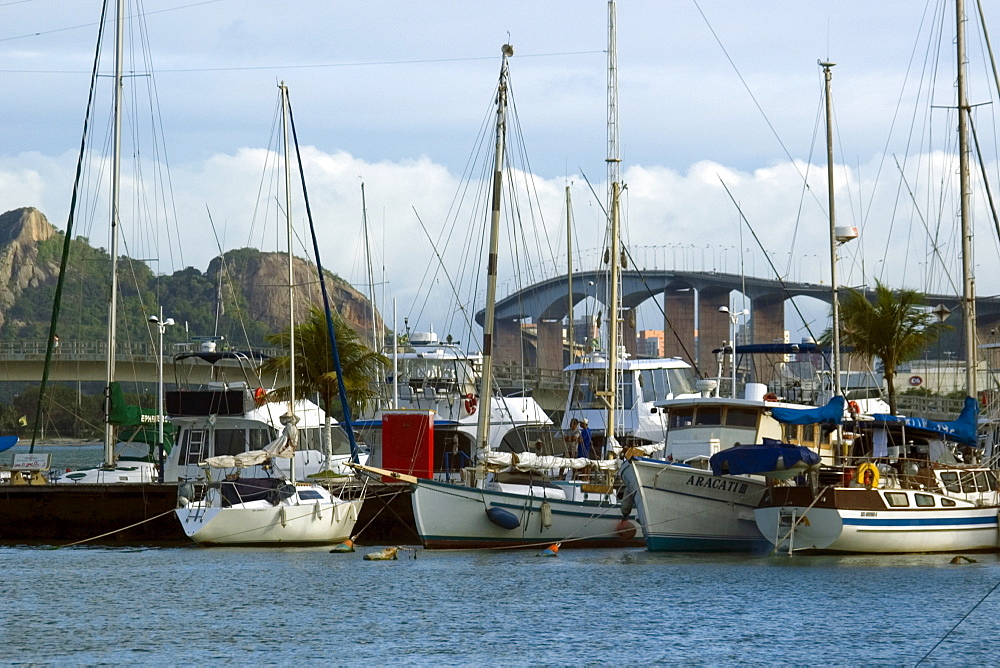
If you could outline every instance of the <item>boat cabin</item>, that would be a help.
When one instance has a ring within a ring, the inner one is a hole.
[[[801,425],[783,424],[770,415],[770,409],[777,406],[805,410],[805,406],[749,399],[737,399],[717,397],[698,397],[672,400],[659,406],[666,413],[667,431],[664,457],[670,460],[707,468],[710,457],[723,450],[742,444],[762,443],[765,438],[777,440],[787,444],[804,446],[819,453],[825,461],[833,461],[836,431],[817,424]]]

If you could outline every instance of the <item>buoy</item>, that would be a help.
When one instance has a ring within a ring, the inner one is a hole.
[[[508,530],[512,530],[516,528],[520,525],[520,521],[515,515],[504,509],[496,507],[491,507],[485,511],[489,521],[502,528]]]
[[[624,541],[630,541],[635,538],[637,531],[634,523],[627,519],[621,519],[616,525],[615,532],[619,538]]]
[[[353,539],[348,539],[343,542],[330,550],[330,553],[346,553],[355,551]]]
[[[399,549],[398,547],[389,547],[377,552],[369,553],[364,556],[363,560],[398,560],[397,553]]]
[[[557,543],[552,545],[551,545],[536,556],[553,557],[558,556],[558,551],[562,543]]]
[[[953,558],[950,562],[952,564],[977,563],[977,560],[965,556],[959,555]]]
[[[551,505],[546,501],[541,504],[540,509],[541,525],[544,530],[551,527],[553,523]]]

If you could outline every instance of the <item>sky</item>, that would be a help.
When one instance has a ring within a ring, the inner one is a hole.
[[[463,185],[486,154],[480,135],[489,124],[504,42],[514,45],[510,74],[517,132],[511,151],[530,178],[532,199],[520,200],[521,241],[534,240],[531,250],[505,246],[501,274],[501,295],[512,286],[565,270],[565,187],[571,186],[576,266],[594,268],[604,236],[607,141],[607,3],[598,0],[485,3],[219,0],[149,0],[130,4],[127,54],[123,238],[127,252],[166,274],[190,265],[203,270],[221,251],[236,248],[284,249],[272,183],[278,81],[289,87],[313,213],[318,222],[323,265],[369,293],[366,253],[372,255],[378,305],[391,324],[393,308],[416,329],[453,329],[462,312],[480,308],[482,203],[463,220],[461,210],[484,191]],[[626,239],[638,264],[768,275],[765,251],[786,278],[813,282],[830,281],[822,60],[832,60],[837,224],[859,226],[862,238],[841,248],[840,273],[844,285],[885,283],[945,294],[959,289],[954,194],[954,20],[949,2],[837,2],[625,1],[617,4],[619,111]],[[0,0],[0,71],[8,90],[0,107],[0,210],[37,206],[58,228],[66,225],[101,10],[99,1]],[[976,16],[969,24],[970,97],[990,179],[997,174],[993,97]],[[976,271],[979,295],[1000,294],[996,235],[981,194],[976,198]],[[110,35],[103,53],[93,126],[92,165],[108,142],[111,61]],[[91,176],[92,197],[76,231],[107,248],[106,187]],[[656,310],[643,308],[639,328],[662,329]],[[138,182],[155,176],[169,185],[140,192]],[[365,184],[368,237],[362,223],[361,182]],[[812,304],[808,317],[820,321],[827,308]],[[296,226],[305,222],[304,205],[294,203]],[[142,146],[152,124],[158,139]],[[150,222],[139,223],[139,212],[152,211]],[[988,26],[1000,11],[987,6]]]

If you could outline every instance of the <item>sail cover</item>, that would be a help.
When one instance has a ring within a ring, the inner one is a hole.
[[[966,397],[963,408],[958,418],[953,421],[938,421],[915,417],[907,417],[884,414],[873,415],[874,421],[889,424],[901,424],[908,428],[914,428],[934,432],[959,443],[971,446],[977,446],[977,428],[979,405],[975,398]]]
[[[709,460],[714,475],[747,475],[756,474],[777,478],[790,478],[805,473],[819,465],[820,461],[819,454],[803,446],[785,444],[775,439],[764,438],[763,444],[745,444],[732,447],[715,454]]]
[[[809,409],[775,407],[771,409],[771,415],[780,422],[787,424],[799,425],[816,424],[838,424],[842,422],[845,405],[845,399],[841,396],[834,396],[826,406]]]

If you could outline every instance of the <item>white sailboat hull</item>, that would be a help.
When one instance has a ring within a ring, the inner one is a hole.
[[[201,502],[192,503],[175,511],[186,535],[197,543],[208,545],[327,544],[341,542],[351,536],[359,514],[363,499],[350,500],[331,500],[273,505],[266,501],[254,501],[229,507],[207,507]]]
[[[629,492],[633,494],[634,502],[648,551],[757,551],[766,549],[769,545],[757,527],[753,512],[766,489],[764,480],[744,476],[714,476],[712,472],[659,460],[636,458],[625,463],[621,473]]]
[[[563,547],[618,547],[642,544],[634,539],[638,529],[630,519],[623,518],[620,504],[607,501],[604,495],[594,495],[594,500],[569,500],[489,490],[420,479],[412,488],[412,504],[417,531],[425,548],[460,548],[527,547],[561,542]],[[487,515],[490,508],[502,509],[517,517],[518,527],[506,529],[491,522]],[[543,517],[551,513],[551,526],[544,526]],[[542,504],[548,504],[548,510],[543,511]]]
[[[762,533],[779,551],[818,550],[834,552],[899,554],[906,553],[975,551],[994,550],[998,548],[998,508],[994,506],[978,507],[971,504],[967,506],[891,509],[852,508],[841,500],[840,507],[813,507],[794,505],[762,507],[755,511],[756,521]],[[863,495],[879,495],[879,490],[838,489],[840,499]]]

